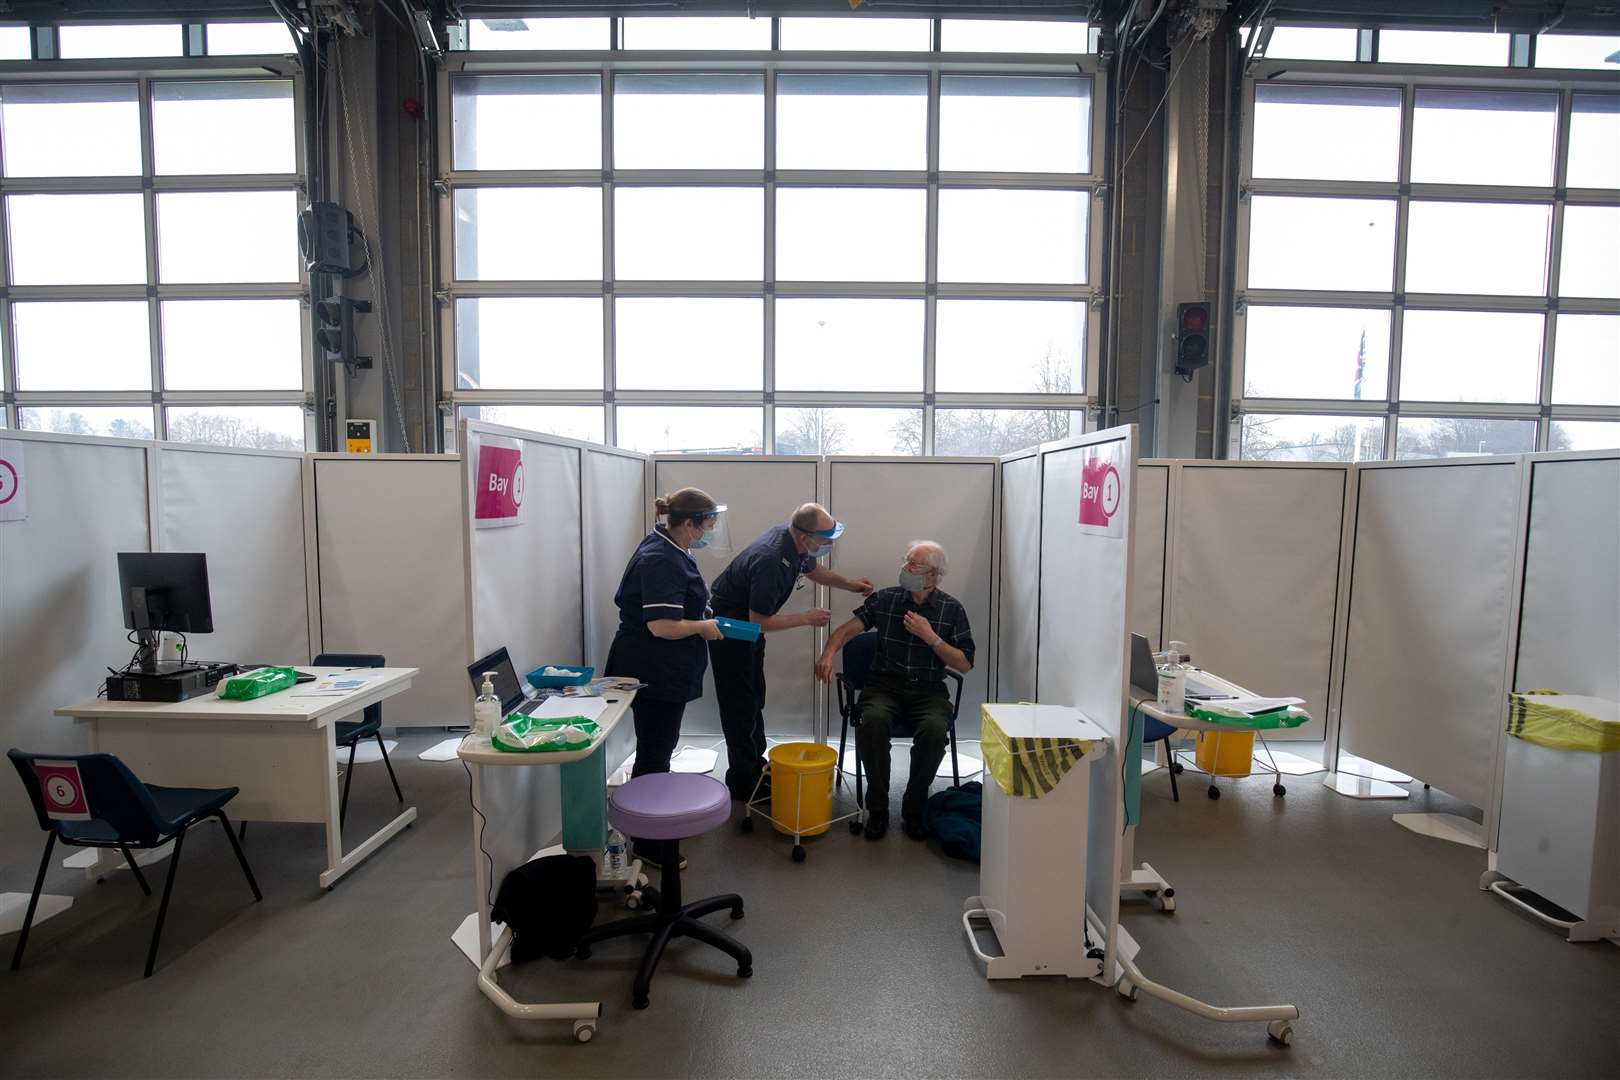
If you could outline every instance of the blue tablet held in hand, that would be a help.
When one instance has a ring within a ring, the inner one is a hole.
[[[757,623],[721,617],[717,617],[715,621],[723,636],[727,638],[746,641],[757,641],[761,633],[761,626]]]

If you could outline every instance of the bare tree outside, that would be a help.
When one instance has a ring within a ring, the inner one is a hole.
[[[1072,434],[1073,412],[1067,409],[1039,410],[1000,409],[956,409],[942,407],[935,410],[934,452],[939,455],[982,456],[999,456],[1050,441],[1066,438]],[[1068,394],[1073,392],[1073,372],[1049,349],[1043,358],[1034,365],[1034,391],[1041,394]],[[921,413],[908,417],[894,427],[894,434],[899,452],[920,455],[924,451]]]
[[[776,437],[776,453],[800,455],[828,455],[840,453],[847,448],[847,432],[844,424],[825,408],[796,409],[793,421],[787,428],[778,430]]]

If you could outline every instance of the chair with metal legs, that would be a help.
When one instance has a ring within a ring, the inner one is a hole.
[[[240,790],[235,787],[216,789],[170,788],[143,784],[122,761],[110,754],[58,755],[27,753],[14,749],[8,752],[35,809],[39,825],[49,835],[12,960],[11,968],[18,971],[56,841],[80,847],[116,849],[122,853],[140,887],[148,897],[152,892],[131,850],[153,849],[173,840],[170,862],[145,965],[145,978],[152,975],[185,837],[190,827],[210,817],[219,821],[257,902],[263,897],[223,808]]]
[[[340,826],[345,817],[357,746],[364,739],[374,737],[380,749],[399,803],[403,805],[403,795],[390,761],[381,731],[383,706],[379,703],[366,707],[359,722],[338,721],[335,726],[335,741],[337,748],[348,747],[349,753],[340,805]],[[377,668],[386,666],[385,656],[374,654],[323,653],[314,658],[312,666],[321,667]]]

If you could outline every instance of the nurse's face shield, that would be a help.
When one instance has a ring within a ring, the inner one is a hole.
[[[692,524],[701,524],[702,530],[693,542],[690,549],[718,556],[729,556],[732,552],[732,547],[728,522],[727,506],[719,505],[713,510],[694,520]]]

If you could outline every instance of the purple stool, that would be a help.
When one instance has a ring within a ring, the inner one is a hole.
[[[729,819],[731,796],[725,784],[708,775],[665,772],[638,776],[618,788],[609,799],[608,820],[622,833],[640,839],[666,841],[656,913],[634,916],[593,927],[581,937],[575,956],[588,959],[591,944],[606,939],[642,933],[652,934],[633,985],[633,1007],[646,1009],[651,979],[670,939],[690,936],[730,955],[738,962],[738,978],[752,976],[751,951],[728,935],[699,921],[700,917],[729,908],[732,920],[744,917],[743,899],[735,894],[720,895],[682,905],[677,841],[718,828]]]

